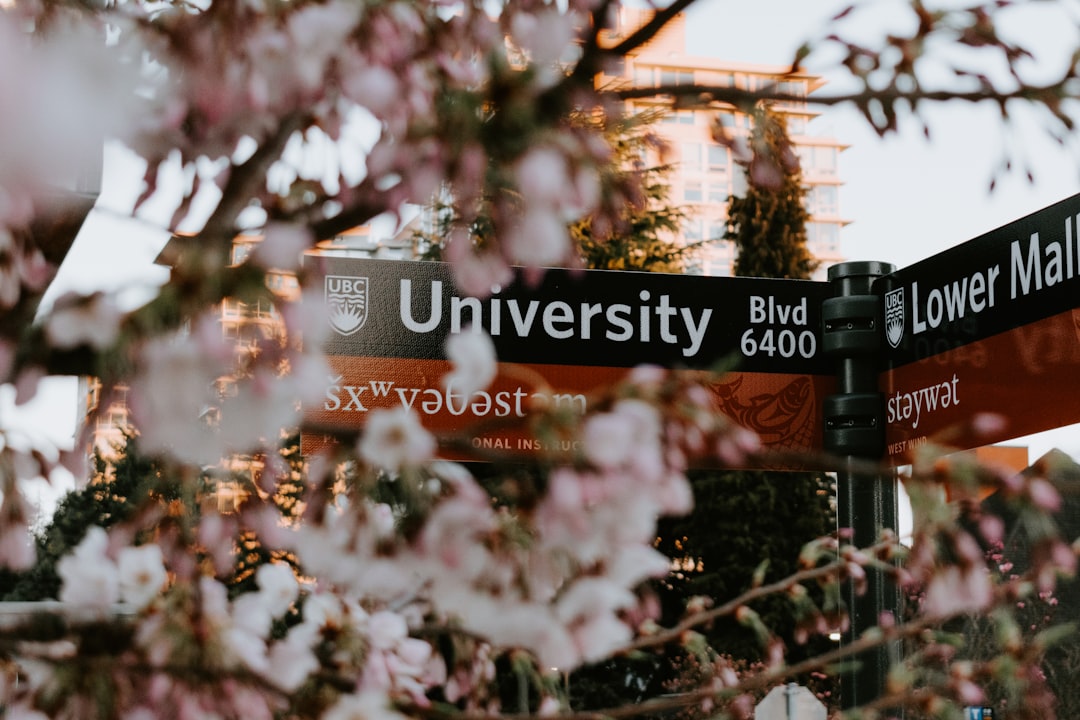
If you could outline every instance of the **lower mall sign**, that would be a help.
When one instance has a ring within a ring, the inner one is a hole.
[[[834,387],[834,370],[820,351],[820,306],[830,290],[826,283],[742,278],[713,278],[629,272],[548,270],[536,285],[521,279],[483,299],[462,296],[456,292],[449,266],[437,263],[310,257],[324,275],[325,312],[331,335],[326,348],[332,370],[321,405],[305,408],[305,426],[342,430],[361,427],[372,409],[405,406],[417,412],[429,429],[442,433],[468,433],[467,441],[479,448],[516,452],[540,449],[525,427],[529,409],[541,402],[584,414],[595,392],[623,378],[629,369],[644,363],[674,368],[703,369],[734,359],[735,371],[717,379],[712,388],[721,409],[736,421],[758,432],[767,448],[796,452],[821,450],[821,401]],[[447,336],[477,326],[491,334],[500,362],[498,376],[490,388],[466,395],[440,382],[450,367],[442,352]],[[302,441],[304,453],[313,451],[328,438],[307,432]]]
[[[886,358],[880,386],[886,397],[886,453],[893,463],[904,463],[923,443],[934,442],[963,450],[1080,422],[1080,405],[1074,397],[1080,370],[1080,212],[1080,196],[1075,196],[879,280],[874,289],[884,297]],[[1001,424],[980,424],[972,421],[985,412],[1000,417]]]

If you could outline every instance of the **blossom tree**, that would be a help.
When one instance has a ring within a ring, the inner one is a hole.
[[[443,193],[455,208],[445,255],[463,292],[483,295],[509,279],[514,264],[535,278],[545,266],[578,264],[568,225],[588,218],[594,242],[621,232],[634,175],[606,172],[613,151],[595,126],[571,121],[582,114],[618,116],[627,99],[656,96],[696,104],[791,100],[777,87],[597,87],[596,75],[643,44],[694,0],[675,0],[629,35],[604,32],[616,4],[605,0],[479,2],[411,0],[93,3],[16,0],[0,11],[0,306],[25,319],[56,271],[54,219],[66,217],[51,188],[107,137],[145,160],[144,201],[173,173],[187,183],[166,230],[178,230],[200,196],[212,199],[208,216],[178,246],[170,279],[150,302],[128,312],[109,294],[63,297],[33,325],[6,321],[0,334],[0,375],[26,399],[45,375],[86,374],[100,377],[105,397],[124,384],[143,450],[155,456],[161,487],[123,522],[91,530],[57,566],[61,587],[53,621],[4,622],[0,635],[0,704],[9,717],[470,718],[574,713],[560,678],[585,663],[682,644],[701,659],[690,690],[603,711],[612,718],[685,710],[746,718],[755,692],[813,669],[827,671],[869,648],[904,640],[910,649],[866,712],[903,707],[939,715],[983,700],[982,685],[1005,674],[1019,715],[1044,716],[1053,711],[1036,672],[1046,636],[1018,644],[1007,608],[1075,568],[1075,553],[1047,518],[1057,493],[1043,478],[1019,478],[927,458],[916,465],[908,488],[920,508],[913,538],[904,546],[886,529],[873,547],[852,547],[844,530],[806,546],[798,573],[731,598],[689,602],[684,618],[671,628],[657,624],[646,583],[667,573],[669,562],[652,547],[657,516],[687,512],[692,498],[685,475],[691,460],[738,468],[759,459],[757,439],[718,413],[705,374],[641,367],[593,398],[583,418],[535,407],[532,425],[582,442],[535,456],[543,473],[478,482],[463,465],[441,459],[447,446],[407,412],[373,412],[364,431],[339,433],[337,449],[308,457],[299,520],[287,525],[269,497],[277,480],[294,474],[276,451],[281,434],[302,426],[301,404],[321,397],[328,372],[311,303],[279,299],[267,290],[267,271],[295,271],[304,297],[317,289],[318,268],[299,260],[317,241]],[[845,40],[845,14],[829,36],[799,52],[830,54],[851,71],[855,90],[812,102],[854,105],[881,134],[895,131],[901,111],[948,99],[1038,105],[1061,134],[1070,133],[1075,64],[1041,86],[1025,82],[1025,51],[997,32],[1004,3],[938,12],[914,1],[909,25],[876,50]],[[750,606],[767,594],[789,597],[803,635],[826,633],[846,622],[838,586],[861,583],[872,567],[924,593],[910,617],[887,617],[857,641],[796,664]],[[19,484],[80,457],[31,444],[10,430],[1,448],[0,560],[14,568],[30,565],[30,510]],[[996,485],[1031,526],[1032,561],[1025,575],[1003,580],[986,572],[980,545],[1000,540],[1001,524],[972,502],[980,484]],[[242,357],[222,336],[212,310],[228,297],[274,303],[286,333],[258,340]],[[209,468],[236,454],[264,458],[256,492],[231,515],[200,502]],[[740,675],[696,630],[720,617],[732,617],[758,631],[768,661]],[[996,655],[965,659],[940,627],[973,611],[990,614],[1000,631]],[[473,335],[447,347],[456,383],[480,389],[491,379],[491,346]],[[924,86],[921,62],[947,62],[958,45],[1007,70],[1004,82],[956,66],[956,86]],[[247,592],[231,592],[239,536],[250,533],[297,564],[263,563]],[[246,228],[264,235],[260,247],[239,265],[229,255],[236,235]],[[483,205],[492,231],[483,244],[472,244],[469,225]],[[935,490],[945,482],[959,501],[944,506]],[[315,155],[325,162],[312,174],[303,159]]]

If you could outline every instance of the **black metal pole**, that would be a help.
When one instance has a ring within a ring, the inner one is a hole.
[[[894,271],[892,264],[872,261],[840,263],[828,269],[828,278],[833,287],[833,297],[823,302],[823,350],[837,359],[837,392],[824,400],[824,449],[842,459],[843,466],[837,474],[838,527],[850,529],[854,546],[863,547],[876,543],[883,528],[897,528],[897,487],[894,473],[868,473],[857,468],[857,461],[879,461],[884,453],[884,397],[877,386],[881,365],[882,314],[880,297],[870,289],[874,280]],[[851,585],[844,594],[851,622],[841,641],[849,644],[878,623],[883,612],[897,613],[899,606],[898,590],[878,572],[868,572],[867,592],[859,596]],[[842,675],[840,700],[845,710],[868,703],[883,694],[893,648],[882,647],[857,656],[858,667]]]

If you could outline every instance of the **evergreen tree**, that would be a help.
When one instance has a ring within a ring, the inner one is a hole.
[[[615,151],[611,165],[605,169],[603,181],[624,189],[630,202],[623,216],[621,227],[597,229],[589,218],[571,225],[571,233],[578,246],[584,265],[592,269],[631,270],[674,273],[683,273],[705,241],[687,244],[677,244],[672,241],[687,218],[687,210],[672,203],[670,195],[670,165],[647,163],[656,150],[662,150],[661,141],[651,130],[651,125],[659,119],[657,113],[641,113],[635,116],[605,119],[603,130]]]
[[[644,112],[632,116],[616,117],[575,116],[572,122],[581,127],[599,127],[614,149],[610,162],[599,170],[601,184],[617,193],[608,202],[626,200],[617,226],[597,227],[589,216],[571,224],[569,230],[584,265],[592,269],[629,270],[675,273],[685,272],[699,249],[710,240],[678,245],[672,241],[688,217],[686,209],[671,202],[669,177],[673,167],[664,163],[652,164],[649,159],[663,151],[662,141],[650,128],[661,116],[655,112]],[[442,197],[427,209],[435,219],[432,230],[417,230],[413,237],[423,260],[440,260],[443,256],[444,244],[452,228],[460,219],[454,216],[450,204]],[[487,199],[482,199],[478,210],[469,227],[473,243],[481,247],[493,231]]]
[[[729,204],[727,238],[736,244],[737,253],[734,274],[740,276],[800,279],[808,279],[818,265],[807,248],[806,224],[809,214],[805,207],[806,190],[793,146],[787,134],[783,118],[762,105],[756,113],[751,139],[757,154],[745,168],[748,180],[746,194],[742,197],[732,197]]]
[[[697,471],[691,473],[696,507],[688,516],[661,519],[657,547],[671,558],[676,569],[665,581],[660,594],[666,619],[676,620],[690,598],[701,596],[714,603],[723,603],[749,589],[757,579],[769,583],[797,572],[800,551],[807,542],[835,531],[831,483],[825,474],[752,471]],[[764,650],[752,628],[739,626],[734,620],[715,624],[705,632],[710,645],[741,661],[761,660]],[[791,651],[791,660],[803,656],[795,639],[797,621],[793,607],[781,598],[774,597],[753,607],[767,626],[774,629]]]
[[[9,573],[0,578],[0,598],[4,601],[34,601],[58,598],[60,582],[55,566],[62,556],[71,552],[82,539],[91,525],[107,528],[129,519],[137,509],[144,506],[146,497],[157,490],[158,481],[161,475],[155,461],[139,453],[136,435],[125,435],[124,443],[115,448],[117,456],[106,459],[96,447],[93,458],[95,472],[85,487],[71,492],[60,500],[49,523],[36,536],[37,561],[33,567],[21,573]]]

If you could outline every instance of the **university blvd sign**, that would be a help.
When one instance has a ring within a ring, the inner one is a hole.
[[[820,350],[821,303],[831,291],[825,282],[704,277],[633,272],[547,270],[537,285],[520,278],[486,298],[463,297],[455,288],[450,267],[441,263],[315,257],[307,259],[324,276],[324,309],[330,337],[325,346],[331,369],[321,403],[304,408],[305,425],[333,430],[359,429],[372,409],[404,406],[415,411],[431,431],[456,433],[472,430],[468,439],[476,448],[527,453],[542,449],[526,430],[529,409],[546,403],[584,414],[594,392],[623,378],[630,368],[645,364],[701,370],[734,358],[736,370],[718,379],[711,388],[722,410],[736,421],[758,432],[766,448],[794,453],[821,451],[822,400],[835,384],[831,363]],[[493,339],[500,363],[499,374],[490,388],[467,395],[440,382],[450,368],[442,350],[448,335],[482,327]],[[307,432],[301,440],[306,454],[330,440]]]
[[[937,442],[962,450],[1080,422],[1080,403],[1075,392],[1080,363],[1080,194],[880,279],[873,288],[883,299],[886,352],[880,386],[886,397],[886,455],[895,464],[903,464],[922,443]],[[1005,420],[1002,429],[976,431],[971,421],[981,413],[993,413]]]

